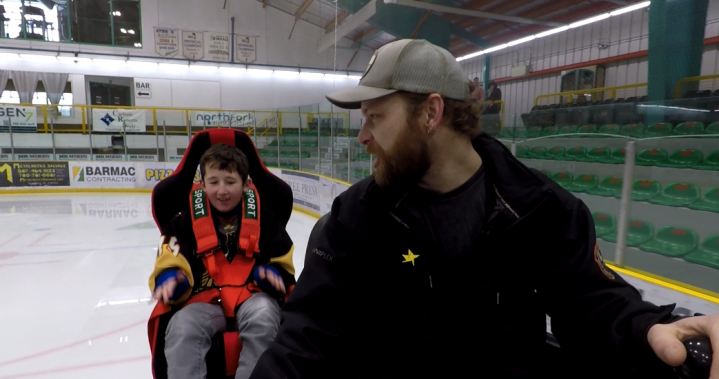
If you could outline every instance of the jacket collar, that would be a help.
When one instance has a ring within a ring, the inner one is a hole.
[[[472,143],[474,148],[482,158],[485,171],[489,176],[490,181],[504,204],[518,218],[529,213],[540,204],[549,193],[549,186],[540,178],[541,173],[534,172],[514,157],[506,146],[483,131]],[[380,188],[372,177],[360,201],[387,209],[395,208],[404,197],[410,188]]]

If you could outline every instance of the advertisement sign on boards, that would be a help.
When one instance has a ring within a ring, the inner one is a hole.
[[[0,188],[5,187],[26,187],[49,186],[70,186],[68,162],[3,162],[0,166]]]

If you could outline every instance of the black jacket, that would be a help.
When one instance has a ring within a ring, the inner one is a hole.
[[[283,322],[277,338],[259,362],[251,379],[278,378],[532,378],[559,377],[558,371],[575,372],[571,377],[635,378],[673,378],[672,369],[659,361],[646,342],[646,334],[651,324],[671,322],[673,306],[659,307],[642,301],[637,290],[604,266],[597,244],[592,217],[586,205],[540,173],[523,165],[498,141],[482,133],[473,143],[483,160],[487,176],[487,223],[479,233],[483,241],[481,250],[450,263],[416,220],[401,211],[401,199],[405,191],[379,188],[370,177],[358,183],[335,199],[329,218],[290,299],[283,308]],[[546,315],[552,317],[552,329],[566,354],[561,362],[551,362],[545,357]],[[414,265],[402,263],[408,249],[418,256]]]

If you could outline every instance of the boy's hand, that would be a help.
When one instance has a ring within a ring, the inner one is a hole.
[[[259,266],[257,269],[257,277],[254,283],[261,287],[259,283],[261,281],[266,281],[270,283],[274,289],[283,294],[286,294],[285,286],[282,277],[277,273],[273,270],[268,268],[267,269],[263,266]]]
[[[155,292],[153,294],[153,298],[166,304],[168,304],[172,299],[173,294],[178,284],[185,280],[185,275],[180,271],[178,271],[176,278],[172,278],[167,280],[164,284],[156,288]]]

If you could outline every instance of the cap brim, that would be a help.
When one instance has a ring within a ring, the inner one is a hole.
[[[325,96],[332,104],[345,109],[361,109],[361,102],[376,99],[397,92],[397,90],[365,86],[359,85],[359,86],[347,89],[327,95]]]

